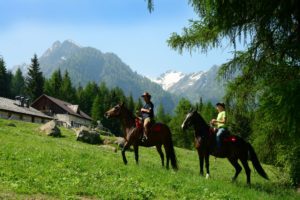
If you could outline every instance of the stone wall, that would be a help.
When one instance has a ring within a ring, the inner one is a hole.
[[[28,122],[32,122],[32,116],[30,115],[23,114],[10,112],[8,111],[0,111],[0,118],[12,120],[18,120]],[[50,121],[50,119],[44,119],[40,117],[34,116],[33,122],[36,123],[45,123]]]

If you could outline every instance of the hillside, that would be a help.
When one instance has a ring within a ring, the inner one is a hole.
[[[155,148],[140,148],[140,165],[135,165],[133,152],[126,153],[129,163],[126,167],[121,160],[120,150],[116,153],[94,145],[90,145],[75,141],[75,136],[72,131],[62,128],[63,138],[51,138],[43,135],[36,130],[40,125],[16,121],[11,121],[0,119],[0,199],[252,199],[299,199],[299,195],[291,189],[285,186],[286,176],[274,167],[263,165],[271,180],[267,181],[262,178],[252,169],[252,186],[248,187],[245,182],[246,177],[243,170],[236,183],[231,183],[230,179],[234,171],[227,160],[211,158],[211,179],[207,180],[199,176],[197,154],[193,151],[176,148],[180,168],[178,172],[168,171],[160,166],[160,160]],[[16,127],[6,126],[11,122],[15,123]]]
[[[136,100],[145,90],[153,94],[153,101],[156,105],[163,104],[167,112],[171,112],[175,106],[178,100],[175,96],[163,90],[158,84],[154,83],[149,79],[135,72],[127,65],[114,53],[103,53],[99,50],[91,47],[83,47],[70,40],[67,40],[63,42],[58,41],[54,42],[52,46],[46,50],[39,60],[41,70],[46,78],[49,78],[55,70],[60,69],[63,74],[67,70],[74,86],[85,86],[88,82],[93,81],[98,84],[104,81],[109,88],[115,87],[119,87],[124,91],[127,96],[132,95]],[[14,67],[13,72],[19,67],[26,73],[26,64],[22,64]]]
[[[225,85],[224,81],[219,81],[217,77],[219,68],[220,67],[214,66],[207,71],[201,71],[193,73],[187,74],[180,72],[169,70],[152,81],[161,85],[163,89],[171,93],[179,96],[184,97],[194,102],[198,102],[201,96],[204,102],[210,101],[214,103],[220,101],[223,97],[225,93]]]

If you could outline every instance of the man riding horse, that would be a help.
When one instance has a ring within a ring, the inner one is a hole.
[[[154,114],[154,106],[152,102],[151,101],[151,96],[148,92],[144,92],[142,96],[145,102],[145,104],[141,109],[142,118],[144,122],[143,121],[143,126],[144,134],[142,140],[144,143],[147,139],[148,141],[148,135],[152,120],[153,120]]]

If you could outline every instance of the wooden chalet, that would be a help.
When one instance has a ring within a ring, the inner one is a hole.
[[[14,100],[2,97],[0,97],[0,118],[8,119],[13,120],[18,120],[35,123],[45,123],[52,120],[53,118],[37,110],[29,105],[29,100],[19,96]]]
[[[82,111],[80,109],[78,105],[72,105],[72,104],[53,97],[43,94],[33,102],[31,106],[49,116],[53,117],[58,123],[59,124],[69,128],[71,127],[90,126],[91,124],[92,118]]]

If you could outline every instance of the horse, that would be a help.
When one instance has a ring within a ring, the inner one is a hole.
[[[168,126],[162,123],[156,123],[152,125],[149,131],[148,138],[144,143],[141,139],[143,132],[143,126],[141,122],[125,107],[123,103],[117,105],[110,109],[104,114],[106,118],[118,118],[120,119],[124,134],[125,143],[122,149],[122,156],[125,166],[127,163],[125,152],[132,144],[134,148],[135,160],[138,165],[138,150],[139,146],[150,147],[155,146],[160,156],[162,165],[164,168],[164,155],[162,149],[162,145],[164,146],[166,157],[167,162],[166,163],[166,168],[169,169],[169,161],[171,161],[172,168],[176,170],[178,169],[177,160],[173,144],[171,131]]]
[[[216,146],[216,137],[215,132],[212,127],[209,126],[202,117],[196,110],[190,110],[182,124],[181,127],[184,130],[190,127],[193,127],[195,132],[194,134],[195,144],[195,148],[197,149],[200,167],[200,175],[204,176],[203,175],[203,168],[204,160],[205,158],[206,173],[207,171],[206,178],[209,178],[210,174],[209,167],[209,156],[211,155],[222,158],[227,158],[232,165],[233,165],[235,169],[235,173],[232,179],[233,183],[237,178],[242,169],[242,168],[238,162],[240,160],[245,170],[247,177],[247,184],[250,185],[250,175],[251,171],[248,164],[248,159],[252,161],[254,167],[259,174],[259,175],[268,180],[268,176],[262,167],[251,144],[245,141],[241,138],[237,136],[233,135],[226,134],[223,138],[222,143],[221,154],[215,152]]]

